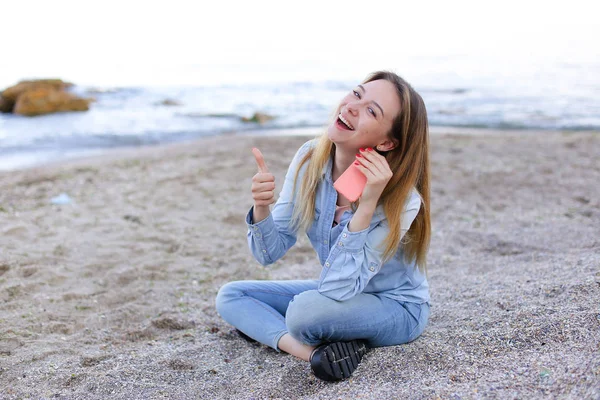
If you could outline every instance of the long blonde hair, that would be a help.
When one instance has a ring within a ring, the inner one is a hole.
[[[393,257],[402,245],[405,259],[411,261],[416,259],[416,263],[422,272],[426,272],[426,259],[431,233],[430,211],[429,134],[426,107],[421,97],[406,81],[393,72],[385,71],[377,71],[368,76],[363,83],[384,79],[395,85],[400,101],[400,112],[393,122],[392,128],[388,135],[396,140],[397,146],[384,154],[393,174],[379,200],[383,207],[390,229],[385,241],[384,261]],[[329,159],[335,155],[335,146],[325,131],[318,140],[316,145],[308,151],[299,163],[294,182],[294,188],[301,168],[307,162],[309,162],[302,180],[298,199],[295,203],[292,220],[296,226],[306,230],[314,223],[317,187],[322,179],[322,172]],[[401,218],[407,199],[414,187],[422,199],[421,207],[409,230],[401,240]],[[355,210],[358,202],[352,205]]]

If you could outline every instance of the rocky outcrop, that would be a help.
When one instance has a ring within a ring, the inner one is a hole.
[[[58,112],[81,111],[87,111],[89,108],[90,99],[80,98],[68,92],[44,88],[27,91],[18,97],[13,113],[26,116],[34,116]]]
[[[6,113],[13,113],[26,116],[34,116],[58,112],[79,111],[87,111],[93,99],[89,99],[81,98],[66,91],[73,84],[57,79],[45,79],[43,80],[22,81],[15,85],[6,89],[0,93],[0,111]]]
[[[264,113],[256,112],[251,118],[243,117],[240,119],[244,122],[249,122],[262,124],[274,119],[275,117],[272,116]]]
[[[14,103],[10,102],[7,100],[5,100],[0,94],[0,112],[3,113],[11,113],[14,107]]]

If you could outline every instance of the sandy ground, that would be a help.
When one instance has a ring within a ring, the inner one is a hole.
[[[183,144],[144,149],[17,172],[0,172],[0,398],[122,399],[189,398],[224,399],[378,399],[541,398],[600,399],[600,133],[499,132],[473,135],[432,134],[432,200],[433,232],[429,259],[432,311],[429,327],[419,339],[407,345],[372,350],[350,380],[335,384],[322,382],[311,375],[308,364],[260,345],[251,345],[240,339],[216,313],[213,301],[219,287],[230,280],[312,278],[318,276],[318,262],[306,238],[273,267],[265,270],[254,261],[247,248],[244,216],[251,203],[248,185],[256,169],[250,148],[259,145],[279,184],[295,150],[308,138],[297,136],[276,137],[224,136]],[[64,192],[74,200],[70,205],[53,205],[49,200]]]

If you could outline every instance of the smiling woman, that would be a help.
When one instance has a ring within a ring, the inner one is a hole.
[[[334,381],[348,378],[356,368],[369,347],[399,345],[414,340],[423,332],[429,317],[429,289],[426,277],[426,254],[430,239],[428,128],[426,110],[422,98],[401,78],[392,72],[376,72],[344,97],[336,109],[335,116],[320,139],[307,142],[299,150],[290,165],[278,200],[271,212],[270,206],[274,201],[275,180],[258,148],[253,150],[260,171],[252,178],[253,206],[246,216],[249,246],[257,261],[265,266],[277,261],[295,244],[298,230],[305,230],[322,266],[319,279],[303,281],[246,281],[230,282],[221,288],[216,300],[217,310],[224,319],[236,327],[242,335],[310,362],[314,374],[323,380]],[[334,181],[350,166],[357,167],[367,180],[359,200],[351,203],[335,190]]]
[[[344,97],[337,111],[337,118],[336,123],[330,125],[328,129],[328,138],[338,146],[357,150],[368,146],[370,142],[377,141],[380,150],[389,150],[394,147],[393,136],[387,140],[388,134],[391,130],[394,119],[400,114],[400,102],[393,83],[384,79],[378,79],[357,86],[357,88]],[[353,134],[347,134],[350,130]],[[338,177],[334,173],[334,178]],[[384,110],[387,109],[387,115]]]

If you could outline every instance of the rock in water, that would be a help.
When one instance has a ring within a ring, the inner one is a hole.
[[[14,103],[4,99],[0,93],[0,112],[3,113],[11,113],[14,107]]]
[[[183,104],[179,102],[179,101],[171,99],[164,99],[164,100],[158,103],[157,104],[157,105],[168,106],[180,106]]]
[[[274,119],[275,117],[272,116],[264,113],[257,112],[250,118],[243,117],[240,119],[244,122],[252,122],[262,124]]]
[[[28,80],[22,81],[15,85],[7,88],[0,94],[0,111],[5,112],[12,112],[19,96],[27,91],[43,88],[53,89],[62,91],[74,85],[73,84],[57,79],[42,79],[40,80]]]
[[[45,88],[34,89],[27,91],[18,97],[13,113],[26,116],[33,116],[47,114],[56,112],[79,111],[85,111],[89,110],[90,99],[80,98],[70,93],[53,89]]]
[[[42,79],[38,80],[22,81],[17,84],[6,89],[0,94],[0,112],[8,113],[11,112],[22,115],[31,116],[46,114],[55,112],[72,111],[85,111],[89,109],[89,104],[94,99],[83,99],[64,91],[74,84],[57,79]]]

